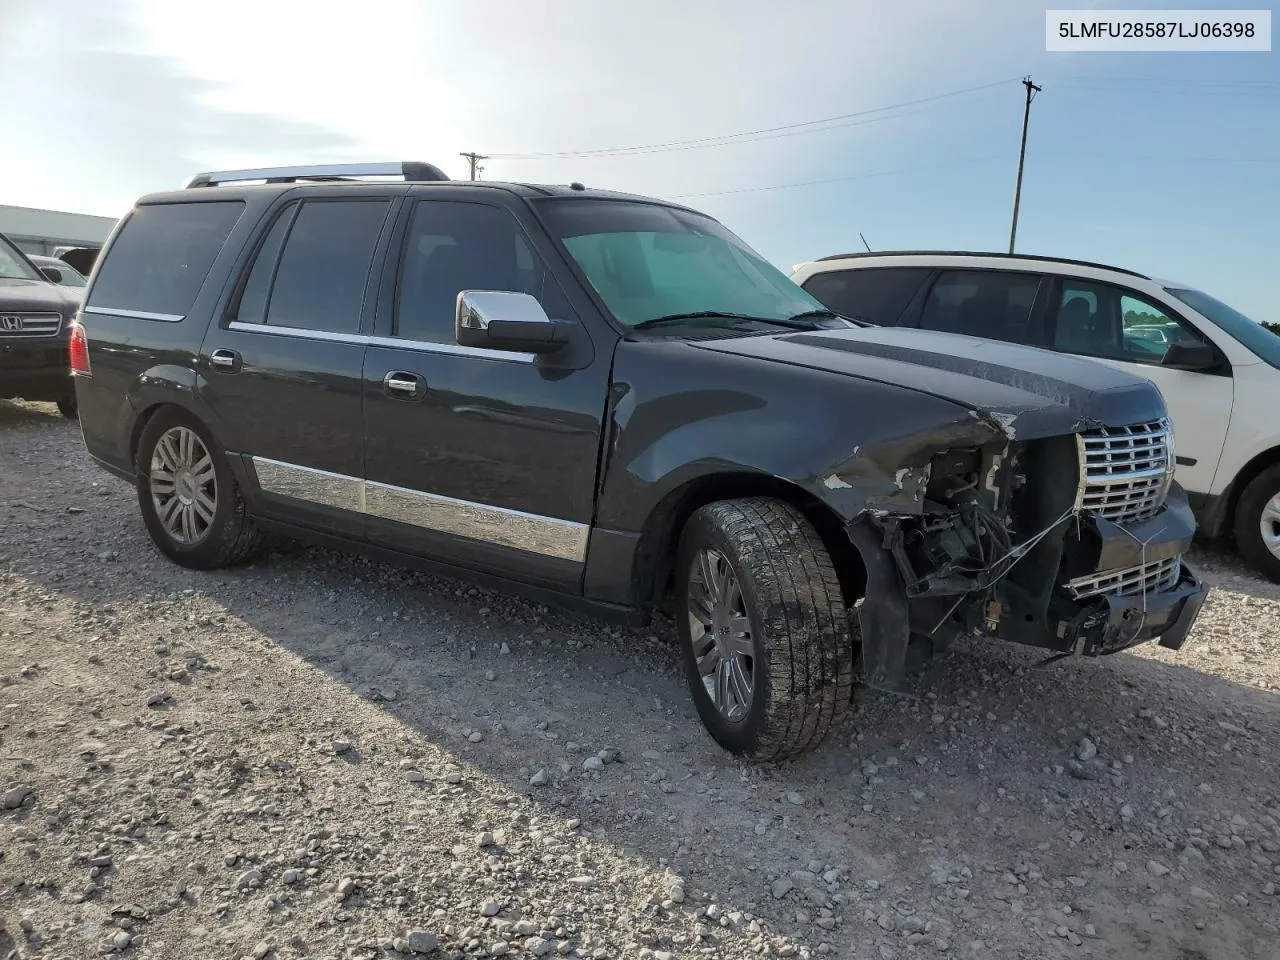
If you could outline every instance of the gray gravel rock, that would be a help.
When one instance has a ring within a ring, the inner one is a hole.
[[[407,936],[407,946],[410,952],[421,954],[431,953],[438,948],[438,939],[435,933],[424,930],[411,930]]]
[[[34,788],[28,784],[18,784],[7,789],[3,796],[3,807],[7,810],[14,810],[22,806],[25,801],[34,796]]]

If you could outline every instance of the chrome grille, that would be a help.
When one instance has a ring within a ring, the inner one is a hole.
[[[1173,436],[1167,419],[1119,427],[1099,428],[1078,435],[1083,476],[1081,509],[1116,522],[1134,521],[1149,518],[1158,512],[1164,501],[1174,466]]]
[[[1144,593],[1168,591],[1178,584],[1181,570],[1181,557],[1173,557],[1137,566],[1093,574],[1069,581],[1065,586],[1077,600],[1106,595],[1127,596]]]
[[[7,313],[0,309],[0,338],[25,337],[23,338],[50,337],[55,336],[61,329],[62,319],[59,314],[21,314]]]

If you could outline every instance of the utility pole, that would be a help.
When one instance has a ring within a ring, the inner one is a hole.
[[[1022,81],[1026,91],[1026,98],[1022,128],[1021,143],[1017,175],[1008,253],[1012,255],[1014,251],[1019,210],[1029,115],[1029,109],[1035,93],[1041,91],[1042,87],[1034,84],[1029,76]]]
[[[477,180],[479,172],[483,171],[483,167],[478,162],[489,158],[474,152],[464,152],[459,154],[468,160],[470,168],[470,180]]]

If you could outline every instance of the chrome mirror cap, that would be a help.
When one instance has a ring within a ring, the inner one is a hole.
[[[549,323],[550,319],[536,298],[528,294],[514,292],[465,290],[458,293],[456,311],[456,325],[460,340],[464,330],[488,330],[493,321],[502,321],[516,323]]]

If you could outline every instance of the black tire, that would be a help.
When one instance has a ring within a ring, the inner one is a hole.
[[[714,502],[693,513],[682,534],[676,564],[676,617],[687,678],[698,713],[713,738],[725,749],[755,761],[770,761],[798,755],[815,748],[838,727],[851,705],[856,659],[845,602],[836,570],[818,533],[800,511],[784,502],[767,497]],[[697,590],[693,568],[705,549],[717,551],[738,580],[743,608],[750,623],[752,689],[745,715],[731,720],[717,708],[699,671],[689,610],[690,593]]]
[[[151,539],[160,551],[176,563],[192,569],[209,570],[237,564],[249,559],[261,548],[261,535],[247,511],[247,506],[228,464],[224,451],[206,427],[195,418],[176,408],[166,408],[153,416],[142,432],[135,461],[136,486],[141,513]],[[216,487],[215,506],[208,527],[196,542],[185,543],[175,538],[166,528],[158,513],[152,489],[151,470],[152,458],[158,443],[171,429],[184,426],[197,435],[207,451],[214,471]]]
[[[1280,463],[1265,469],[1245,487],[1236,505],[1234,520],[1234,534],[1238,550],[1248,563],[1274,582],[1280,582],[1280,557],[1273,553],[1264,539],[1262,530],[1264,511],[1271,502],[1280,495]],[[1272,528],[1280,535],[1280,523],[1271,522]]]
[[[78,419],[78,404],[76,395],[73,391],[57,401],[57,406],[61,415],[69,419]]]

